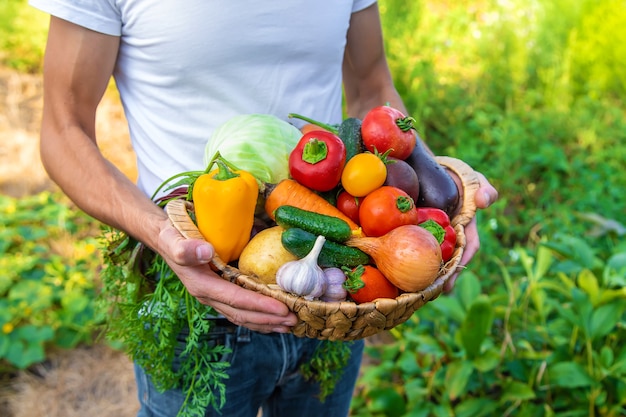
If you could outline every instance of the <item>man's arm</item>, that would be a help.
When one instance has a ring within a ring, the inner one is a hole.
[[[343,80],[348,116],[362,118],[371,108],[387,104],[401,111],[406,114],[406,108],[394,85],[387,61],[384,48],[380,17],[377,2],[367,8],[353,14],[351,20],[348,34],[343,66]]]
[[[163,256],[190,292],[202,302],[212,306],[233,322],[260,331],[285,331],[297,321],[282,302],[242,288],[219,277],[212,271],[208,263],[213,254],[213,247],[201,240],[186,240],[173,227],[164,212],[138,189],[135,184],[103,157],[97,145],[95,133],[95,120],[96,110],[111,77],[119,47],[119,38],[98,33],[54,17],[51,21],[44,63],[44,107],[41,132],[41,157],[48,174],[80,208],[98,220],[131,234]]]
[[[102,156],[96,142],[95,131],[95,116],[97,107],[106,89],[112,73],[118,50],[119,38],[91,31],[56,18],[52,18],[44,63],[44,108],[41,133],[41,157],[48,174],[77,205],[90,215],[112,226],[126,231],[156,249],[160,222],[166,219],[165,214],[147,199],[134,184]]]

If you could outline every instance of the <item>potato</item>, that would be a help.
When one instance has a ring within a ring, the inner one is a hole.
[[[257,276],[261,281],[267,284],[276,284],[276,273],[279,267],[289,261],[297,260],[297,257],[286,250],[281,243],[281,236],[284,229],[280,226],[275,226],[263,230],[258,233],[251,239],[242,252],[239,259],[238,266],[239,270],[244,274]]]

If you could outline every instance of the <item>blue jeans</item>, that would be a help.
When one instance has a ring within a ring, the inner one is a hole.
[[[347,416],[360,366],[364,343],[358,340],[351,344],[352,355],[335,390],[321,403],[318,398],[319,388],[317,383],[306,380],[299,371],[299,367],[310,359],[320,340],[306,338],[299,338],[289,334],[264,334],[255,332],[243,327],[213,325],[211,337],[217,343],[224,343],[232,351],[221,360],[230,362],[226,384],[226,402],[220,413],[210,408],[206,410],[205,417],[257,417],[259,409],[263,409],[263,417],[317,417],[321,416],[334,417]],[[179,390],[171,390],[161,393],[154,386],[142,368],[135,364],[135,371],[141,408],[137,417],[175,417],[184,400],[183,393]]]

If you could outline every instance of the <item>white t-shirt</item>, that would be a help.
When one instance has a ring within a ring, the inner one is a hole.
[[[240,114],[262,113],[275,115],[286,120],[289,113],[299,113],[327,123],[338,123],[341,119],[341,68],[350,15],[373,4],[376,0],[271,0],[265,1],[243,0],[30,0],[31,5],[53,15],[98,32],[122,37],[114,75],[121,97],[138,161],[139,187],[149,195],[166,179],[183,171],[204,169],[203,162],[204,147],[212,131],[231,117]]]

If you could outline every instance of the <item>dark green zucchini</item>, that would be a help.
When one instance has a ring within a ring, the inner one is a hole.
[[[337,134],[344,143],[346,150],[346,162],[354,156],[362,151],[362,146],[361,127],[362,123],[360,119],[356,118],[348,118],[343,120],[338,129]]]
[[[352,230],[347,222],[339,218],[306,210],[297,207],[286,205],[278,207],[274,212],[274,215],[276,223],[286,229],[295,227],[302,229],[315,235],[322,235],[326,238],[338,242],[343,242],[350,238],[352,234]]]
[[[347,246],[327,239],[322,248],[318,258],[318,265],[321,267],[340,267],[345,266],[352,267],[370,263],[370,258],[366,253],[357,248]],[[317,235],[311,233],[299,228],[291,228],[285,230],[282,234],[281,241],[286,250],[299,258],[305,257],[313,248]]]

